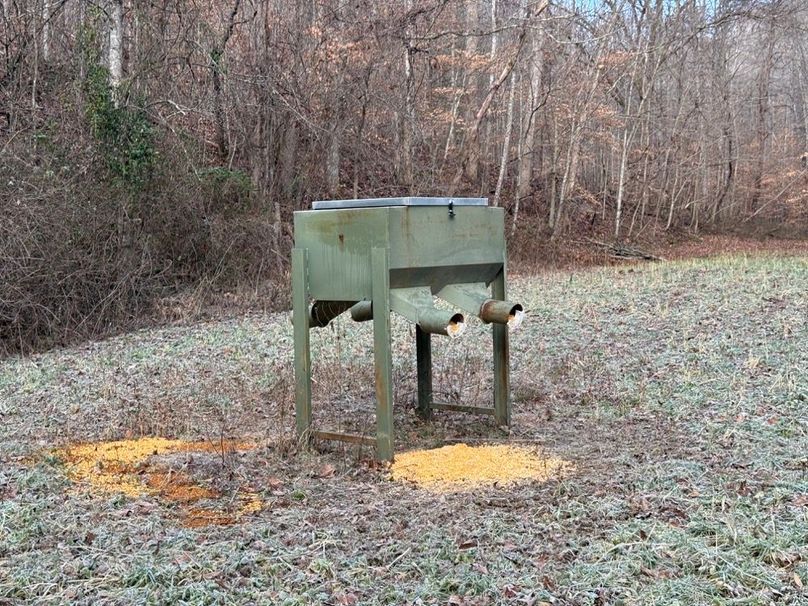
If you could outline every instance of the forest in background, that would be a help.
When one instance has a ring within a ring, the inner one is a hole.
[[[126,328],[185,288],[250,286],[266,300],[284,302],[292,213],[319,199],[408,195],[480,195],[505,208],[511,247],[526,257],[549,242],[586,238],[620,242],[664,238],[670,233],[739,230],[804,237],[808,221],[808,11],[803,0],[401,0],[396,2],[305,0],[0,0],[0,353],[27,351]]]

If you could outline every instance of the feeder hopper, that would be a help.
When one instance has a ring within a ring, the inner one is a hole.
[[[523,306],[506,301],[506,256],[503,209],[489,207],[485,198],[401,198],[313,202],[312,210],[294,212],[295,245],[292,254],[292,266],[297,430],[303,440],[312,437],[373,444],[379,459],[392,460],[394,445],[390,313],[397,313],[415,325],[418,384],[418,413],[428,419],[435,409],[494,415],[497,424],[510,425],[508,331],[523,321]],[[311,376],[309,329],[327,326],[332,319],[347,311],[355,321],[373,321],[377,434],[375,438],[312,429]],[[465,327],[465,314],[475,315],[492,324],[494,384],[493,407],[438,403],[432,401],[431,334],[460,337]],[[446,311],[433,305],[437,296],[455,309]]]

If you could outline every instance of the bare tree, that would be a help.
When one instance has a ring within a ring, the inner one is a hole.
[[[117,103],[119,100],[119,91],[123,76],[123,33],[124,29],[123,20],[123,0],[111,0],[110,11],[110,19],[108,53],[109,79],[109,83],[113,93],[113,97]]]
[[[144,284],[177,285],[209,274],[241,276],[250,271],[282,274],[291,238],[291,213],[322,197],[427,194],[490,195],[508,214],[513,238],[530,235],[528,246],[566,237],[629,238],[711,226],[801,230],[808,224],[808,3],[798,0],[717,0],[710,2],[650,0],[554,1],[407,0],[401,3],[234,0],[225,3],[32,0],[0,0],[0,183],[4,187],[0,211],[10,216],[20,212],[14,200],[34,201],[60,218],[57,233],[67,224],[77,260],[90,248],[97,263],[85,275],[110,277],[88,309],[122,299],[113,294],[131,286],[132,301],[148,300]],[[33,215],[30,241],[12,240],[21,259],[37,246],[36,234],[55,229],[45,212]],[[98,113],[97,75],[105,76],[114,105]],[[41,290],[80,279],[69,274],[40,280]],[[121,186],[131,169],[143,178],[130,192]],[[69,224],[73,207],[85,223]],[[11,288],[24,289],[24,270]],[[122,263],[124,243],[132,257]],[[126,280],[138,274],[138,288]]]

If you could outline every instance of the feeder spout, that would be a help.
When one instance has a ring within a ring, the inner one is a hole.
[[[445,335],[454,338],[461,336],[466,326],[463,314],[435,308],[431,292],[428,287],[417,287],[415,288],[402,288],[392,289],[390,293],[391,310],[403,316],[410,321],[418,325],[424,332]]]
[[[335,318],[350,308],[355,303],[350,301],[324,301],[318,300],[313,302],[309,309],[310,327],[325,327]]]
[[[521,304],[491,298],[484,283],[478,284],[463,284],[446,286],[437,293],[438,297],[467,312],[478,316],[486,323],[506,324],[512,331],[517,329],[524,320],[525,313]]]
[[[350,309],[350,313],[351,317],[354,321],[361,322],[369,321],[373,319],[372,302],[370,301],[365,300],[355,303]]]
[[[419,326],[423,331],[433,334],[443,334],[454,338],[460,336],[465,330],[465,320],[462,314],[435,309],[432,303],[432,297],[428,289],[416,288],[407,288],[391,290],[391,309]],[[359,322],[369,321],[373,319],[372,301],[363,300],[353,305],[350,309],[350,313],[353,320]]]
[[[524,319],[524,311],[521,304],[489,299],[480,308],[479,316],[485,323],[492,323],[507,324],[510,330],[516,330],[522,323]]]

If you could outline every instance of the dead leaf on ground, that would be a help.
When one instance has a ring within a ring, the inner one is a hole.
[[[797,494],[792,499],[792,503],[797,506],[808,506],[808,494]]]
[[[333,465],[329,464],[324,464],[326,465],[321,466],[317,473],[317,478],[328,478],[334,476],[336,469]]]

